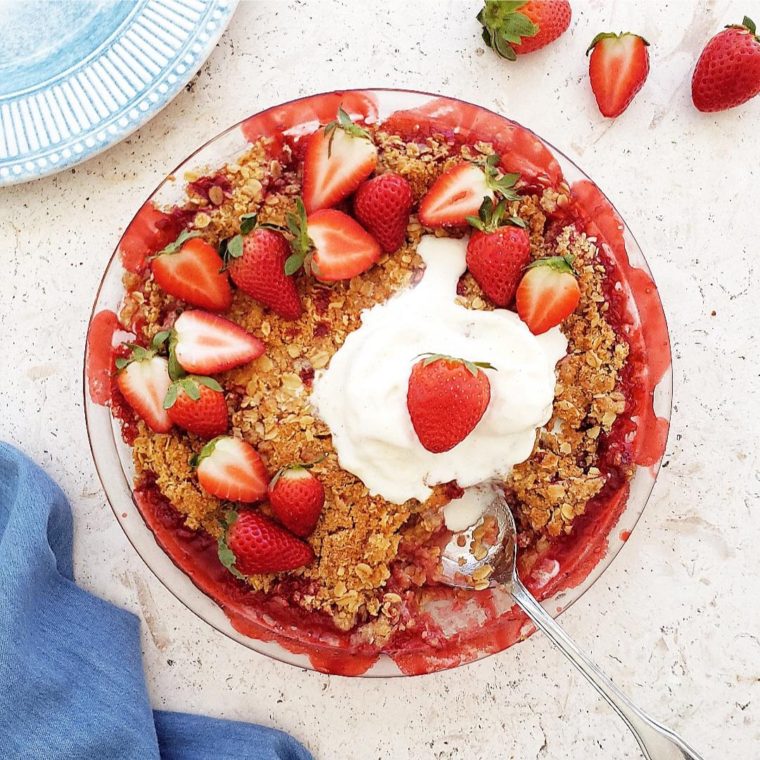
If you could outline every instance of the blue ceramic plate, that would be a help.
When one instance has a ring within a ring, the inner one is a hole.
[[[0,186],[23,182],[60,171],[89,158],[123,139],[162,109],[192,77],[210,53],[231,18],[238,0],[0,0]]]

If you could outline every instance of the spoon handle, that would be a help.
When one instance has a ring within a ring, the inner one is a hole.
[[[692,749],[678,736],[673,732],[655,721],[630,701],[575,644],[559,624],[550,616],[525,587],[515,573],[511,592],[515,601],[533,622],[585,677],[626,723],[638,742],[645,758],[649,760],[702,760],[696,751]]]

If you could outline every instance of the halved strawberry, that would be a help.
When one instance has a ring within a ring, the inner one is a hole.
[[[645,82],[649,71],[648,41],[633,33],[599,33],[593,40],[587,51],[587,55],[591,52],[589,67],[591,86],[601,113],[607,117],[616,117],[626,109]]]
[[[377,150],[368,132],[352,122],[349,115],[339,107],[338,118],[313,134],[309,139],[304,159],[303,182],[303,199],[308,213],[333,206],[352,193],[373,171],[377,163]]]
[[[251,445],[241,439],[230,436],[220,436],[208,442],[191,461],[196,470],[199,483],[206,492],[220,499],[238,502],[251,503],[261,500],[266,494],[269,477],[262,459]]]
[[[527,325],[533,334],[541,334],[560,323],[575,311],[580,299],[580,289],[572,265],[572,257],[555,256],[536,260],[529,266],[518,287],[516,294],[516,305],[519,316]]]
[[[320,281],[329,282],[352,278],[366,271],[380,258],[382,251],[378,242],[347,214],[333,209],[323,209],[306,216],[304,205],[299,198],[297,202],[297,212],[287,216],[288,227],[295,237],[292,243],[293,254],[286,261],[285,272],[289,275],[297,271],[302,265]]]
[[[497,170],[500,158],[494,154],[489,157],[484,168],[466,161],[456,165],[439,176],[422,199],[419,208],[419,219],[427,227],[444,227],[466,225],[468,216],[476,216],[485,197],[493,199],[497,193],[505,199],[514,200],[519,198],[513,188],[520,175],[514,174],[500,174]]]
[[[280,572],[291,570],[308,564],[315,558],[310,546],[255,510],[241,510],[240,512],[230,511],[225,515],[225,533],[218,539],[218,555],[221,562],[232,574],[241,579],[254,574]]]
[[[153,258],[151,266],[155,282],[166,292],[194,306],[215,311],[227,311],[232,304],[232,293],[226,273],[222,271],[224,263],[215,248],[198,237],[199,233],[184,230],[175,242],[169,245]]]
[[[132,344],[130,358],[122,357],[116,359],[117,374],[116,381],[121,393],[132,408],[155,433],[166,433],[172,428],[172,422],[162,404],[171,383],[167,358],[157,355],[157,350],[166,337],[166,333],[159,333],[149,349]]]
[[[217,315],[197,310],[186,310],[175,321],[172,342],[177,361],[186,372],[204,375],[216,374],[250,362],[263,354],[265,349],[264,344],[257,338],[233,322]]]
[[[209,377],[191,375],[180,377],[172,382],[167,392],[163,405],[173,423],[182,428],[203,438],[212,438],[224,434],[228,428],[228,412],[222,388],[217,381]]]

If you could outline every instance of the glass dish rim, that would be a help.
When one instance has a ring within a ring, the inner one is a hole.
[[[482,105],[461,98],[408,88],[374,87],[357,87],[323,91],[276,103],[249,115],[218,133],[200,145],[168,172],[142,202],[120,237],[103,270],[88,321],[88,333],[98,309],[101,294],[112,266],[118,262],[121,240],[143,206],[154,198],[171,177],[208,146],[231,133],[249,120],[276,108],[280,108],[306,100],[342,93],[397,93],[452,101],[476,108],[513,123],[529,132],[549,148],[552,153],[568,162],[598,189],[620,219],[648,274],[652,275],[651,269],[642,249],[629,226],[607,195],[575,161],[531,129],[508,117]],[[96,471],[109,505],[130,545],[155,577],[174,598],[205,623],[220,633],[261,655],[294,667],[304,668],[334,676],[355,677],[319,670],[311,664],[305,666],[293,660],[303,655],[291,653],[277,641],[280,652],[273,654],[256,646],[267,643],[241,633],[229,624],[234,634],[213,622],[184,599],[165,581],[130,535],[123,524],[104,477],[95,451],[90,406],[98,406],[88,396],[87,360],[90,347],[86,342],[83,363],[83,387],[84,413],[89,445]],[[554,601],[556,596],[580,588],[579,594],[560,607],[549,611],[554,618],[558,617],[582,598],[617,558],[628,540],[613,548],[609,547],[583,580],[574,587],[563,589],[542,602],[545,605]],[[667,406],[661,411],[669,423],[664,451],[668,443],[673,405],[673,383],[672,346],[667,317],[655,282],[656,296],[664,315],[670,363],[654,390],[661,389],[667,396]],[[524,640],[522,638],[503,649],[482,653],[475,658],[459,664],[449,665],[419,674],[406,674],[401,671],[390,673],[361,673],[358,678],[393,678],[432,674],[469,665],[501,653]],[[640,496],[641,505],[635,509],[628,531],[629,537],[641,519],[656,484],[665,454],[649,469],[652,475],[651,482]],[[196,592],[218,607],[218,603],[198,587],[174,562],[156,541],[159,549],[181,574],[189,579]],[[138,510],[131,482],[122,468],[134,507]],[[629,494],[624,510],[629,509]],[[617,523],[608,536],[612,536]],[[533,634],[532,630],[525,638]]]

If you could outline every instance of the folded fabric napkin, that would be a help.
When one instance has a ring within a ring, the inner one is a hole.
[[[55,483],[27,457],[9,445],[0,443],[0,758],[99,760],[167,758],[176,759],[310,760],[311,756],[297,741],[282,732],[260,726],[185,714],[150,710],[140,655],[139,618],[79,589],[72,580],[72,515],[66,499]]]

